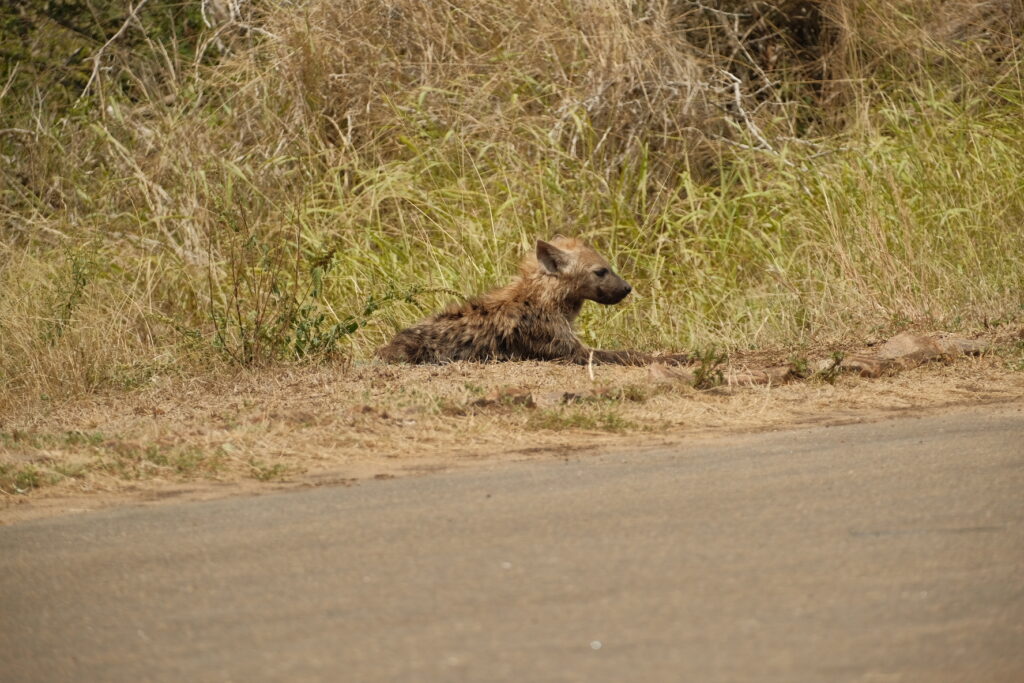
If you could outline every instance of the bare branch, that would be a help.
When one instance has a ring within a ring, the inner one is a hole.
[[[101,59],[105,50],[125,33],[132,22],[136,20],[138,13],[149,0],[140,0],[139,4],[129,8],[129,15],[115,34],[109,38],[91,58],[93,65],[90,76],[78,99],[80,100],[86,96],[97,78],[99,73]]]

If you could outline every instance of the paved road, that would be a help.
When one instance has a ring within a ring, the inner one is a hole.
[[[492,468],[255,498],[110,511],[0,527],[0,679],[7,681],[869,681],[1024,681],[1024,415],[1021,404],[885,422],[707,441],[678,450],[501,465]]]

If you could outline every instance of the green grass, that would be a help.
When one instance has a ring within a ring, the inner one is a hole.
[[[772,63],[754,45],[740,55],[713,12],[631,9],[620,3],[540,2],[385,5],[367,0],[342,13],[328,2],[266,7],[251,18],[262,29],[202,52],[208,34],[191,12],[175,23],[161,10],[143,17],[146,41],[134,32],[104,56],[106,70],[80,99],[85,71],[55,86],[42,71],[6,70],[0,127],[22,130],[0,136],[0,285],[0,409],[109,387],[130,390],[169,373],[201,374],[216,366],[309,362],[338,355],[364,360],[398,328],[458,297],[504,283],[534,239],[560,233],[584,235],[610,256],[637,292],[620,307],[586,307],[579,324],[587,344],[681,351],[804,344],[886,334],[914,324],[965,330],[995,318],[1019,324],[1024,313],[1024,140],[1018,16],[980,15],[963,2],[939,13],[937,3],[873,3],[869,13],[838,2],[787,15],[778,5],[736,2],[749,36],[776,47]],[[739,74],[740,108],[731,85],[723,70]],[[116,24],[104,10],[103,35]]]
[[[638,425],[633,421],[623,418],[613,409],[596,412],[569,408],[550,410],[541,410],[531,413],[526,424],[527,429],[556,431],[567,430],[576,430],[618,432],[625,432],[637,429]]]
[[[288,475],[292,473],[292,468],[280,463],[270,465],[254,459],[250,463],[250,473],[251,477],[259,481],[282,481],[286,479]]]
[[[1020,340],[1008,345],[1005,349],[1001,351],[1001,355],[1005,358],[1007,368],[1015,372],[1024,372],[1024,340]]]
[[[75,430],[56,433],[38,432],[31,432],[20,430],[14,430],[10,432],[0,432],[0,445],[12,449],[43,449],[50,447],[98,446],[106,440],[105,436],[98,432],[84,432]]]
[[[8,495],[21,494],[26,494],[45,484],[46,478],[39,468],[31,464],[19,465],[0,463],[0,492]]]

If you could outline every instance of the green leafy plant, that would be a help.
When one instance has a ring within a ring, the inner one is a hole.
[[[728,360],[728,354],[710,348],[693,355],[699,363],[694,370],[694,376],[693,385],[696,389],[705,390],[719,386],[725,382],[723,364]]]
[[[69,252],[66,256],[67,271],[62,273],[56,289],[52,315],[45,323],[44,331],[42,336],[45,343],[52,346],[60,340],[69,324],[75,311],[83,299],[90,274],[90,261],[79,252]]]
[[[36,467],[30,464],[24,465],[0,464],[0,492],[9,495],[26,494],[44,484],[44,478],[42,472]]]

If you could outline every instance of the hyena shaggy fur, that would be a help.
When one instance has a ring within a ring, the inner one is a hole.
[[[510,284],[464,302],[452,304],[444,311],[398,333],[392,341],[377,352],[387,362],[439,363],[452,361],[555,360],[583,363],[589,362],[645,365],[656,359],[650,355],[635,351],[611,351],[587,348],[577,336],[572,327],[586,299],[610,306],[621,301],[632,291],[631,286],[614,272],[609,262],[581,240],[559,236],[548,242],[537,240],[535,253],[527,255],[520,264],[520,275]],[[656,360],[676,361],[677,357],[664,357]]]

